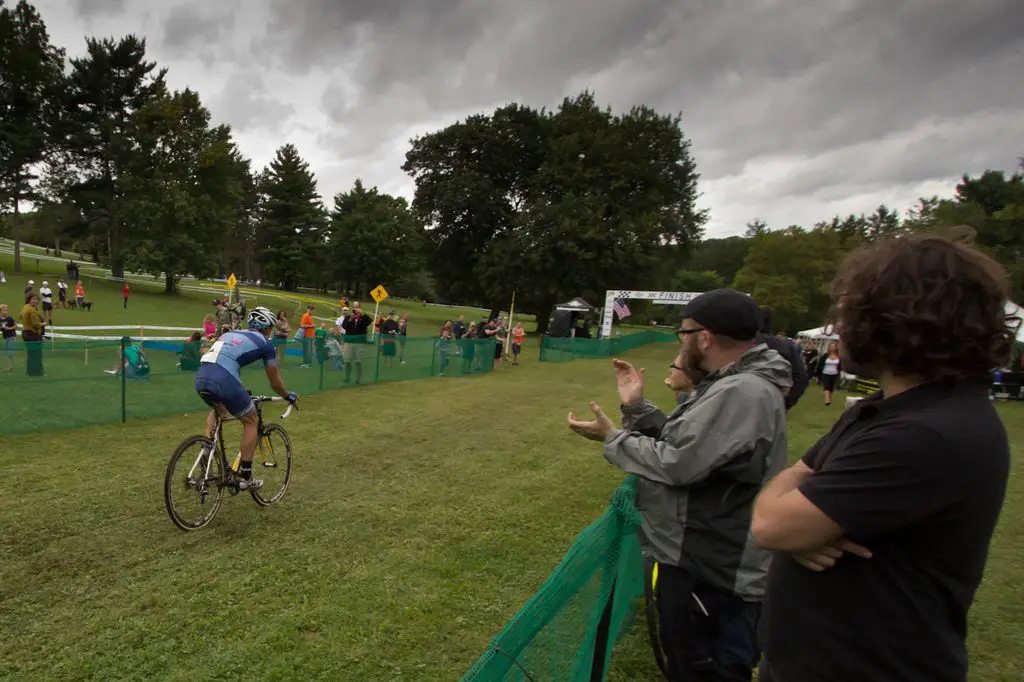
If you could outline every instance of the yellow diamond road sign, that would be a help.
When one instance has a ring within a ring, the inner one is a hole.
[[[370,292],[373,299],[378,304],[384,300],[388,298],[389,294],[383,286],[384,285],[379,285]]]
[[[238,281],[234,273],[231,273],[227,279],[227,284],[228,288],[233,290],[236,286]]]

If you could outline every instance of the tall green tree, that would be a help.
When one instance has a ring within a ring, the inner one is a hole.
[[[529,107],[513,104],[499,109],[490,116],[476,115],[414,140],[403,167],[417,181],[413,208],[428,227],[428,264],[435,275],[439,294],[443,299],[482,304],[494,304],[494,279],[488,280],[478,268],[480,256],[490,248],[494,238],[515,228],[518,213],[527,205],[535,176],[546,155],[547,135],[545,121],[539,112]],[[497,287],[507,287],[510,283],[504,279]]]
[[[39,198],[35,183],[37,166],[43,162],[53,145],[55,132],[60,114],[60,101],[63,85],[64,52],[51,44],[45,23],[33,5],[23,0],[12,8],[0,1],[0,210],[9,209],[13,212],[12,231],[14,242],[14,272],[21,272],[21,207],[24,202],[36,202]]]
[[[352,190],[335,195],[330,219],[329,238],[332,269],[335,280],[339,285],[355,283],[358,292],[368,290],[382,283],[388,288],[396,281],[417,270],[422,249],[422,232],[405,199],[379,192],[376,187],[367,189],[358,178]]]
[[[707,215],[696,207],[698,177],[688,141],[681,132],[678,117],[664,115],[642,106],[618,116],[599,107],[590,92],[564,100],[556,111],[542,112],[516,105],[501,108],[490,116],[476,116],[414,141],[404,168],[417,182],[414,207],[430,228],[428,236],[435,248],[434,273],[443,292],[497,308],[517,290],[517,304],[538,313],[541,332],[545,331],[548,312],[557,300],[577,295],[599,298],[608,287],[641,287],[659,271],[657,250],[671,244],[688,245],[698,240]]]
[[[752,237],[756,237],[769,231],[767,223],[763,220],[759,218],[754,218],[752,221],[747,223],[744,236],[749,238]]]
[[[300,156],[295,146],[287,143],[279,149],[263,175],[260,188],[261,198],[260,216],[256,229],[259,262],[265,279],[272,283],[280,283],[287,289],[296,289],[301,282],[313,282],[318,275],[313,264],[320,259],[326,245],[324,240],[325,212],[318,193],[315,179],[307,163]]]
[[[226,270],[236,273],[239,278],[254,280],[261,277],[259,266],[257,262],[257,229],[260,209],[259,178],[252,173],[251,165],[248,159],[242,159],[243,170],[240,181],[240,192],[237,203],[233,224],[224,234],[223,257]]]
[[[829,309],[829,286],[839,262],[845,253],[836,230],[820,227],[807,231],[795,225],[786,229],[762,234],[754,239],[743,267],[737,274],[734,287],[752,295],[759,304],[770,306],[773,310],[773,324],[776,330],[793,334],[802,329],[819,326]]]
[[[731,285],[737,273],[743,266],[753,240],[736,236],[717,239],[707,239],[694,246],[690,254],[683,263],[683,269],[698,272],[715,272],[721,277],[726,285]]]
[[[136,156],[124,167],[118,182],[123,189],[122,215],[133,227],[132,239],[124,253],[125,262],[130,268],[165,277],[165,293],[175,293],[178,279],[186,274],[202,277],[214,276],[221,264],[224,235],[234,227],[247,164],[234,145],[228,126],[211,127],[209,113],[193,90],[186,90],[170,94],[162,94],[133,114],[130,126],[131,137],[149,153]]]
[[[126,249],[131,248],[132,228],[125,215],[127,195],[121,179],[128,168],[140,165],[140,157],[150,152],[133,137],[133,115],[147,105],[165,96],[165,69],[157,70],[155,63],[146,61],[146,41],[130,34],[118,40],[87,38],[87,53],[83,58],[72,59],[66,92],[64,162],[54,173],[63,188],[58,192],[76,204],[90,229],[93,250],[108,262],[115,277],[123,276]]]

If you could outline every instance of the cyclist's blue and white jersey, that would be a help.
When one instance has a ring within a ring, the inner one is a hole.
[[[275,348],[269,340],[260,332],[249,330],[234,330],[222,335],[201,358],[201,363],[218,365],[227,371],[240,382],[240,369],[259,360],[263,360],[265,366],[277,365]]]

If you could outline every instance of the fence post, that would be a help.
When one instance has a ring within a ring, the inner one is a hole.
[[[324,370],[326,362],[325,363],[326,358],[323,358],[323,360],[319,357],[319,353],[317,353],[319,362],[320,373],[319,374],[319,390],[322,391],[324,387]],[[326,347],[325,350],[326,353]]]
[[[374,381],[375,383],[379,381],[380,357],[381,351],[381,341],[382,335],[378,334],[375,338],[376,359],[375,366],[375,376]]]
[[[124,353],[126,345],[126,341],[127,337],[122,337],[120,343],[119,371],[121,382],[121,419],[122,423],[126,423],[126,373],[124,370]]]

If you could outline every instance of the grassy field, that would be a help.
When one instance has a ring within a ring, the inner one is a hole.
[[[617,402],[608,361],[597,360],[541,365],[531,352],[523,365],[472,378],[394,383],[312,395],[286,424],[297,448],[292,488],[280,505],[262,510],[245,496],[228,498],[211,527],[192,535],[175,530],[163,509],[162,482],[167,458],[179,439],[202,428],[200,413],[145,419],[121,425],[6,437],[0,455],[4,475],[0,498],[0,678],[14,680],[193,679],[457,680],[542,582],[581,530],[599,515],[623,474],[605,463],[598,446],[570,433],[564,425],[568,410],[584,411],[590,398],[611,409]],[[972,682],[1017,682],[1024,677],[1024,526],[1024,486],[1018,469],[1014,474],[983,587],[970,617]],[[830,427],[840,409],[823,407],[813,388],[791,415],[791,456],[796,457]],[[616,682],[656,680],[642,621],[616,651],[610,678]],[[633,361],[650,369],[651,393],[666,406],[672,402],[657,378],[675,349],[650,345],[629,354]],[[1024,442],[1024,412],[1018,405],[998,405],[1016,449]]]

